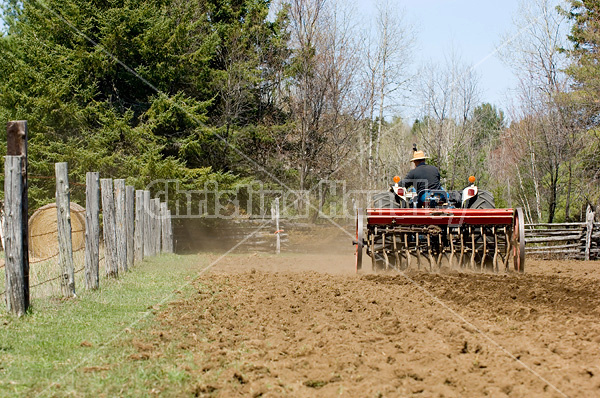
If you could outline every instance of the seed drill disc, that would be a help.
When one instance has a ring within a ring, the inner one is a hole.
[[[358,272],[362,267],[363,241],[363,217],[361,209],[357,209],[356,224],[356,243],[355,264],[356,272]]]
[[[513,227],[513,257],[514,267],[515,271],[524,272],[525,264],[525,240],[524,221],[522,208],[516,208],[514,212]]]

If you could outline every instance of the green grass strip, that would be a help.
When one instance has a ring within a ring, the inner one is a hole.
[[[80,369],[95,366],[101,367],[123,358],[132,349],[121,342],[127,339],[128,330],[144,329],[152,319],[152,307],[173,300],[177,295],[176,291],[208,265],[208,261],[199,256],[164,255],[148,259],[116,280],[101,279],[101,288],[97,291],[85,291],[82,286],[78,286],[78,298],[65,300],[57,298],[35,299],[29,313],[20,319],[6,314],[0,315],[0,396],[81,396],[104,390],[110,395],[119,394],[119,386],[134,375],[116,372],[109,380],[93,375],[87,380],[80,380],[89,376]],[[157,375],[137,375],[143,385],[145,380]],[[169,376],[177,379],[178,375],[174,374]],[[189,285],[184,288],[184,294]]]

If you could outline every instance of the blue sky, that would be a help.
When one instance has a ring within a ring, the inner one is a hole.
[[[490,1],[490,0],[396,0],[397,7],[406,11],[406,19],[416,27],[417,39],[417,47],[414,52],[416,65],[429,61],[442,65],[452,52],[452,48],[459,54],[463,62],[470,65],[478,65],[476,70],[480,78],[481,101],[491,103],[505,110],[508,104],[509,89],[516,87],[516,79],[508,67],[502,63],[497,55],[489,56],[501,42],[501,36],[512,29],[512,19],[518,8],[519,0]],[[358,9],[361,15],[375,15],[375,0],[358,0]]]

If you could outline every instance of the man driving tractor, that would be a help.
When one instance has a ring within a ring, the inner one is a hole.
[[[440,175],[438,168],[432,165],[426,164],[426,159],[428,158],[423,151],[418,151],[414,150],[412,159],[409,161],[414,162],[415,168],[409,171],[405,178],[400,181],[399,185],[406,187],[414,186],[417,192],[418,202],[418,207],[422,207],[425,200],[425,190],[441,190]]]

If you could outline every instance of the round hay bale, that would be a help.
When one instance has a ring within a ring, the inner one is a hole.
[[[36,210],[29,220],[29,248],[30,256],[39,259],[48,258],[57,255],[59,251],[58,245],[57,226],[57,207],[55,202],[44,206]],[[83,249],[85,244],[85,209],[76,203],[70,202],[71,217],[72,245],[74,251]]]

